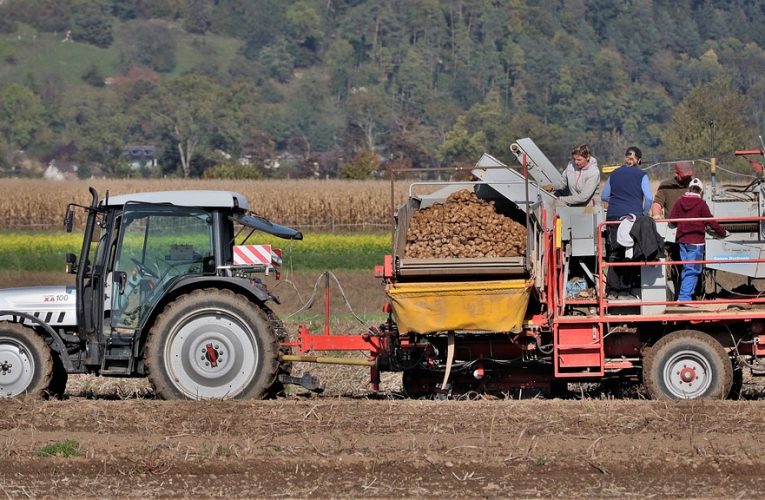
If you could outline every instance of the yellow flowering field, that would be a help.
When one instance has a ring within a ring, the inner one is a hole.
[[[361,233],[330,233],[310,232],[304,233],[304,241],[288,241],[257,232],[246,242],[252,244],[269,244],[284,251],[285,266],[290,265],[294,270],[309,269],[315,270],[334,269],[373,269],[374,265],[382,263],[383,256],[391,251],[391,232]],[[82,239],[81,234],[49,231],[13,231],[5,230],[0,232],[0,270],[12,271],[48,271],[63,270],[65,261],[64,256],[68,251],[79,255]]]

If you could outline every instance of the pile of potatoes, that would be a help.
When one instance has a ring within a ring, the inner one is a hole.
[[[473,192],[466,189],[454,193],[447,198],[446,202],[416,212],[411,219],[407,233],[406,258],[465,258],[488,257],[514,257],[526,255],[527,230],[525,226],[496,212],[493,201],[486,201],[480,198]]]

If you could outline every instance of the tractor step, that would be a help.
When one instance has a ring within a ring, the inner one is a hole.
[[[132,355],[118,354],[105,354],[102,359],[102,364],[99,373],[103,375],[131,375],[133,371],[134,360]]]
[[[128,367],[120,368],[101,369],[98,373],[103,376],[127,376],[132,375],[132,369]]]

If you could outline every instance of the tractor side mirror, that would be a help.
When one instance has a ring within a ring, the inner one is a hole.
[[[74,217],[73,210],[71,206],[69,206],[66,211],[64,224],[67,233],[71,233],[73,228],[73,221]]]
[[[74,253],[66,253],[66,272],[69,274],[75,274],[77,271],[77,266],[76,257]]]
[[[120,272],[116,272],[118,285],[118,290],[120,295],[124,294],[127,281],[127,273],[123,271],[118,271]]]

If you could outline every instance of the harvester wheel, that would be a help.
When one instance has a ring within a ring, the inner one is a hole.
[[[644,360],[643,377],[647,391],[653,399],[671,400],[688,399],[724,399],[729,395],[733,381],[733,372],[731,360],[721,344],[705,333],[692,330],[680,330],[663,337],[650,348]]]
[[[167,399],[257,399],[267,396],[276,379],[279,366],[278,357],[277,338],[266,315],[259,306],[243,296],[225,289],[201,289],[180,297],[166,307],[149,332],[145,352],[145,360],[150,380],[158,396]]]
[[[1,322],[0,327],[0,397],[12,397],[22,395],[27,395],[38,398],[46,396],[52,392],[51,384],[53,380],[54,362],[53,356],[49,347],[41,337],[32,329],[17,323]]]

